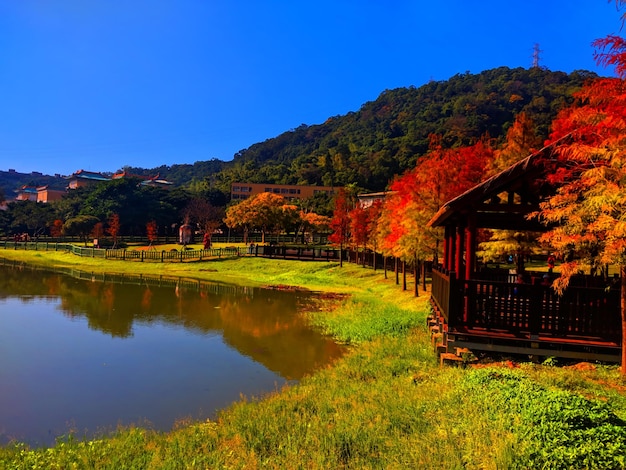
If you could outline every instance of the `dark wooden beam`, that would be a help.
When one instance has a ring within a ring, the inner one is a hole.
[[[506,204],[481,203],[474,206],[475,210],[479,213],[498,213],[503,212],[515,214],[526,215],[532,212],[539,211],[540,209],[539,205],[535,204]]]

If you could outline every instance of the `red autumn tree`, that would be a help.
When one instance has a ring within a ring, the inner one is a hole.
[[[207,199],[199,198],[192,198],[188,203],[183,212],[183,216],[186,223],[197,224],[204,233],[203,242],[210,247],[213,234],[221,225],[225,214],[223,208],[214,206]]]
[[[381,219],[383,208],[383,199],[376,199],[368,209],[369,213],[367,231],[368,229],[368,237],[374,254],[373,267],[375,271],[377,269],[376,260],[376,254],[379,248],[379,222]]]
[[[482,139],[472,146],[453,149],[443,149],[440,136],[431,136],[430,152],[420,159],[416,167],[395,180],[391,186],[393,193],[386,201],[383,216],[389,226],[383,239],[383,246],[397,256],[408,261],[417,258],[424,259],[428,257],[437,258],[441,236],[440,230],[427,228],[426,224],[444,203],[480,182],[483,178],[487,167],[493,159],[493,152],[487,139]]]
[[[362,259],[365,264],[365,252],[367,244],[369,240],[369,212],[367,208],[358,205],[350,211],[348,215],[350,222],[350,240],[358,252],[360,247],[362,251]]]
[[[107,234],[111,236],[113,240],[113,248],[117,248],[117,241],[119,234],[121,225],[119,215],[116,213],[112,213],[108,220],[108,226],[106,230]]]
[[[51,236],[57,238],[61,236],[63,232],[63,221],[59,219],[55,219],[50,227],[50,232]]]
[[[329,242],[340,247],[340,266],[343,266],[343,250],[350,240],[350,218],[349,213],[351,209],[351,203],[349,199],[348,194],[342,187],[338,192],[335,198],[335,206],[329,226],[332,231],[328,238]]]
[[[146,232],[149,243],[149,247],[152,247],[153,243],[153,242],[157,240],[158,232],[158,228],[157,223],[154,219],[146,224]]]
[[[99,222],[94,225],[94,226],[90,234],[90,235],[94,240],[99,240],[104,234],[103,223]],[[99,241],[98,244],[99,246]]]

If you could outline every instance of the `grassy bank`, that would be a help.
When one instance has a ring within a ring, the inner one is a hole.
[[[67,439],[50,449],[29,449],[19,443],[0,450],[0,468],[173,468],[481,468],[626,468],[626,382],[619,377],[617,367],[594,365],[560,367],[503,361],[474,368],[438,368],[424,323],[428,311],[426,294],[416,299],[379,273],[358,266],[248,258],[184,264],[137,263],[84,259],[65,254],[0,251],[0,257],[12,257],[49,266],[70,264],[82,270],[176,275],[254,285],[292,284],[317,290],[350,293],[339,307],[310,313],[313,322],[338,338],[355,345],[343,359],[294,385],[268,396],[244,399],[221,413],[216,421],[182,423],[168,434],[140,428],[120,429],[116,435],[86,442]]]

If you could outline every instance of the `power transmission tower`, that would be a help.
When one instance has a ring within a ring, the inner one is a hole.
[[[540,51],[539,44],[535,43],[533,48],[532,63],[532,68],[540,68],[539,61],[540,63],[540,53],[544,51]]]

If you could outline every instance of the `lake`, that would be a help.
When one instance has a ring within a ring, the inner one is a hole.
[[[343,354],[345,349],[309,326],[302,311],[316,301],[316,294],[310,292],[240,287],[224,284],[163,277],[96,275],[69,270],[67,274],[18,266],[0,265],[0,445],[15,439],[33,445],[52,445],[57,437],[73,433],[80,438],[109,433],[119,425],[136,424],[167,431],[180,419],[207,419],[243,396],[257,397],[279,389],[332,362]]]

